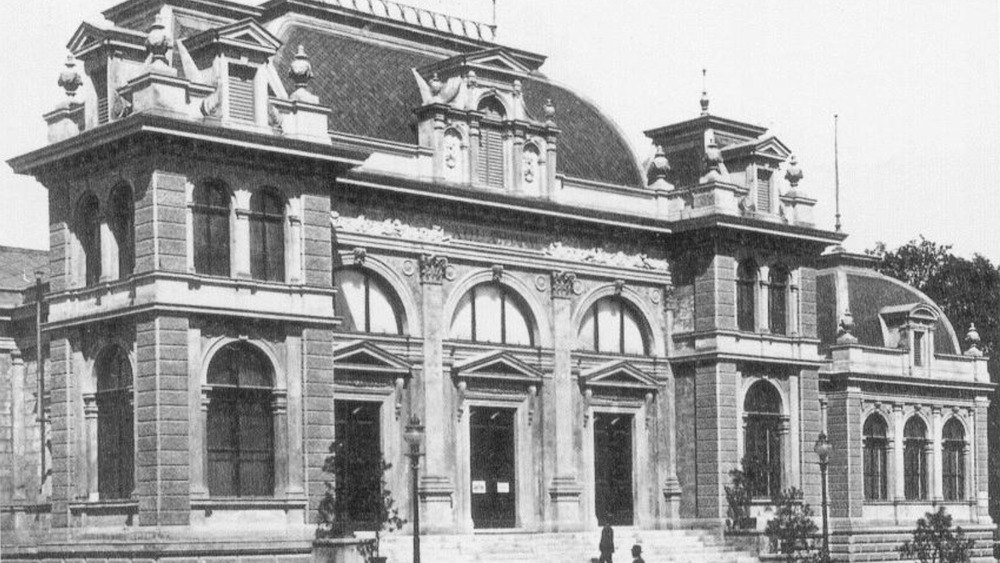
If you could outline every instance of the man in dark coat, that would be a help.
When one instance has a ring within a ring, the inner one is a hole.
[[[641,555],[641,546],[637,544],[632,546],[631,551],[633,559],[632,563],[645,563]]]
[[[615,549],[614,544],[614,533],[610,524],[605,524],[602,530],[600,543],[599,544],[600,556],[599,563],[612,563],[612,555]]]

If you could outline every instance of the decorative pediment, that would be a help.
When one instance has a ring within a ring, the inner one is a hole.
[[[460,380],[467,379],[483,379],[507,382],[520,382],[528,384],[537,384],[542,379],[542,372],[510,354],[502,351],[494,351],[467,359],[454,365],[452,369],[454,377]]]
[[[761,156],[774,161],[786,161],[791,155],[791,150],[782,142],[776,137],[772,135],[767,135],[760,138],[741,143],[729,145],[722,148],[723,154],[728,158],[734,158],[742,156]]]
[[[619,361],[602,365],[582,373],[580,377],[581,385],[585,388],[603,388],[607,389],[653,391],[657,390],[657,383],[654,378],[626,361]]]
[[[86,58],[87,54],[103,48],[109,48],[122,52],[132,52],[138,56],[140,61],[145,55],[145,44],[146,34],[133,30],[114,27],[99,27],[93,24],[85,22],[79,26],[67,45],[68,50],[77,58]]]
[[[333,352],[335,372],[339,370],[345,370],[381,374],[389,376],[402,377],[409,375],[411,370],[411,365],[404,359],[399,357],[368,341],[354,341],[335,348]]]
[[[905,321],[916,322],[930,324],[934,323],[938,320],[939,314],[934,308],[925,303],[919,302],[915,303],[884,307],[880,309],[879,313],[885,320],[889,324],[900,324]]]
[[[272,34],[251,17],[225,26],[207,30],[185,39],[185,44],[188,50],[193,53],[209,47],[217,47],[222,46],[255,52],[269,57],[275,54],[282,45],[282,41]]]
[[[502,75],[521,76],[527,75],[538,68],[545,60],[534,54],[530,57],[520,56],[518,52],[504,47],[495,47],[489,49],[458,55],[426,66],[419,69],[422,75],[429,77],[436,72],[442,75],[464,75],[470,70],[498,73]]]

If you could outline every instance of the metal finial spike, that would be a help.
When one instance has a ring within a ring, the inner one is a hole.
[[[838,114],[834,114],[835,152],[835,231],[840,234],[842,227],[841,221],[840,202],[839,169],[839,157],[838,134]]]
[[[700,100],[701,110],[701,115],[708,115],[709,99],[707,94],[706,77],[707,73],[707,69],[703,68],[702,70],[703,78],[703,87],[702,96]]]

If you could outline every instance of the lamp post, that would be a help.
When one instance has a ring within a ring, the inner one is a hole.
[[[829,545],[828,516],[827,474],[829,454],[832,448],[825,432],[821,431],[815,444],[814,449],[819,458],[819,464],[821,472],[822,504],[822,561],[825,563],[829,562]]]
[[[420,536],[419,517],[418,478],[419,459],[422,454],[420,450],[425,437],[424,428],[419,418],[415,415],[411,415],[403,436],[409,447],[409,451],[406,455],[410,458],[411,476],[411,496],[413,531],[413,563],[420,563]]]

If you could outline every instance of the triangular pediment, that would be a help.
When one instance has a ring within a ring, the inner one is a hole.
[[[453,365],[453,374],[458,378],[484,378],[521,381],[539,381],[543,375],[540,371],[514,356],[506,352],[500,351],[495,351],[472,357]]]
[[[776,137],[770,136],[759,141],[755,147],[755,151],[760,154],[784,160],[790,157],[791,153],[790,149]]]
[[[334,371],[341,370],[360,371],[400,375],[406,375],[410,373],[410,364],[404,359],[368,341],[352,341],[344,344],[334,349],[333,353],[334,359]]]
[[[626,361],[619,362],[613,362],[599,366],[581,374],[581,382],[584,387],[608,387],[634,389],[655,390],[658,386],[654,378]]]
[[[469,70],[486,71],[486,73],[502,77],[506,76],[511,78],[527,75],[537,68],[538,61],[524,59],[516,56],[516,52],[500,47],[459,55],[422,67],[418,71],[422,76],[429,77],[436,72],[443,78],[449,76],[464,76]]]
[[[68,50],[78,58],[83,57],[88,53],[103,46],[110,46],[138,51],[145,51],[144,43],[145,39],[145,34],[132,30],[113,27],[101,27],[85,22],[79,26],[67,44]]]
[[[185,39],[185,44],[189,50],[193,52],[210,45],[222,44],[246,49],[263,53],[271,57],[284,43],[252,18],[248,18],[225,26],[207,30]]]

